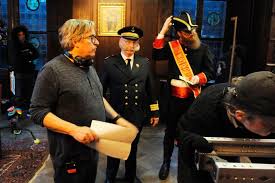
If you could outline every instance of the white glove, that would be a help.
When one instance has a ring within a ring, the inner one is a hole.
[[[191,83],[194,85],[199,84],[200,79],[199,78],[197,75],[193,76],[191,79]]]

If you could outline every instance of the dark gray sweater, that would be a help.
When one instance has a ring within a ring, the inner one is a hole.
[[[83,69],[76,66],[63,55],[59,55],[46,64],[42,69],[37,78],[34,89],[31,101],[31,106],[30,111],[34,122],[43,126],[43,118],[50,112],[62,119],[80,126],[90,126],[92,120],[100,120],[105,121],[105,111],[102,94],[103,92],[99,79],[93,66],[88,69]],[[75,159],[89,159],[91,149],[76,141],[73,137],[48,130],[48,136],[50,152],[55,166],[60,166],[66,162]]]

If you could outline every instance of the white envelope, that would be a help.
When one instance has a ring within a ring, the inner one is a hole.
[[[94,120],[93,120],[90,128],[96,133],[99,138],[100,139],[96,142],[92,142],[94,143],[86,144],[90,147],[95,149],[101,153],[105,154],[105,155],[124,160],[128,159],[128,157],[130,153],[131,148],[131,144],[135,138],[137,134],[137,131],[135,130],[124,127],[115,124]]]
[[[179,79],[188,83],[189,84],[194,85],[194,83],[193,83],[186,77],[182,75],[179,75]]]

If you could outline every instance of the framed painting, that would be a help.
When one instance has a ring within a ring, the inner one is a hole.
[[[125,7],[126,7],[125,3],[98,3],[98,35],[101,36],[118,36],[117,31],[123,27],[125,26]]]

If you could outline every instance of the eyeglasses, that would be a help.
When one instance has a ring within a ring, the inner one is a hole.
[[[95,35],[90,35],[92,36],[87,37],[87,39],[90,39],[91,43],[95,45],[97,45],[99,42]]]

